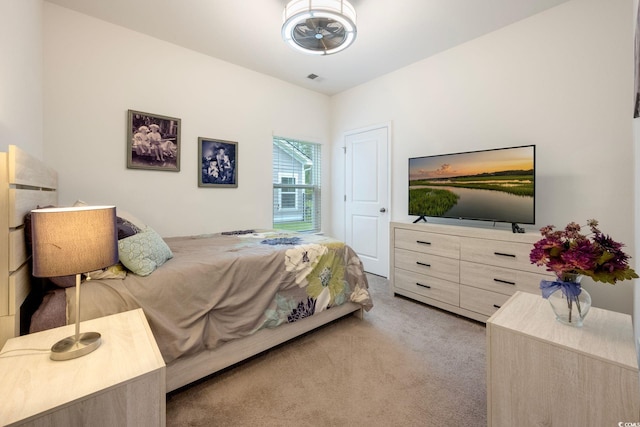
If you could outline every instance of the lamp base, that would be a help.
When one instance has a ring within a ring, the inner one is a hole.
[[[98,348],[101,343],[101,335],[96,332],[87,332],[79,334],[77,341],[75,335],[62,339],[52,346],[50,356],[51,360],[59,361],[68,360],[80,357],[90,353]]]

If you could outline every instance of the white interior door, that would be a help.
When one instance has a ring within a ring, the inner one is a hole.
[[[345,227],[346,243],[353,248],[363,262],[365,271],[382,276],[388,277],[389,216],[388,153],[389,126],[385,125],[347,133],[345,137],[346,170],[345,177],[346,190],[345,205],[346,216],[345,221]]]

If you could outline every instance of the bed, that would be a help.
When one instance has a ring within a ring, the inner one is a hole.
[[[163,239],[147,224],[117,208],[119,223],[119,246],[121,263],[103,271],[91,272],[82,286],[82,320],[98,317],[138,308],[143,309],[167,366],[167,391],[171,391],[218,371],[334,320],[350,314],[362,315],[362,311],[373,307],[361,261],[349,246],[326,236],[289,233],[273,230],[238,230],[222,233]],[[31,330],[54,326],[56,322],[73,323],[75,316],[75,287],[66,286],[57,279],[56,283],[64,287],[51,289],[33,316]],[[30,209],[48,204],[55,204],[55,197],[32,202]],[[26,280],[22,294],[28,290],[30,280]],[[9,152],[20,152],[16,147],[10,147]],[[141,244],[152,249],[139,250]],[[22,249],[27,259],[29,250]],[[28,261],[22,267],[28,271]]]

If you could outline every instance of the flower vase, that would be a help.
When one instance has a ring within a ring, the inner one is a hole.
[[[544,281],[540,284],[543,291],[543,297],[547,298],[558,321],[569,326],[581,327],[586,316],[591,306],[591,297],[589,293],[581,287],[580,282],[583,276],[576,274],[565,274],[555,282]]]

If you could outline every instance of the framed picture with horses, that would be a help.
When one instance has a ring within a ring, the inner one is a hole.
[[[198,137],[198,150],[201,167],[199,171],[198,187],[217,187],[238,188],[238,142]]]
[[[180,140],[181,120],[177,118],[131,110],[128,110],[127,137],[127,168],[169,171],[180,171]]]

